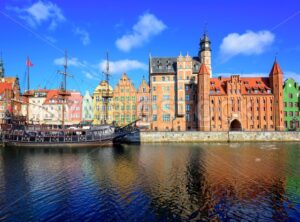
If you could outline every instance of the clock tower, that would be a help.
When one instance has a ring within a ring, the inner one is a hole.
[[[200,49],[198,55],[199,59],[202,64],[205,64],[210,74],[210,78],[212,76],[211,59],[211,43],[207,34],[205,32],[203,36],[200,40]]]

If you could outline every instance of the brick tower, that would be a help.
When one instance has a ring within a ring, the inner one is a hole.
[[[198,75],[198,97],[197,95],[198,101],[198,127],[199,131],[210,131],[210,111],[209,107],[210,103],[209,102],[210,82],[210,73],[205,64],[203,63],[202,62]]]
[[[274,106],[275,124],[275,130],[278,131],[284,131],[284,116],[283,97],[283,73],[276,59],[269,75],[271,88],[272,88],[274,97]]]

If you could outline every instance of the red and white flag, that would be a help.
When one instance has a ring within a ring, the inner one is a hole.
[[[30,57],[27,57],[26,64],[27,67],[32,67],[33,65],[29,58]]]

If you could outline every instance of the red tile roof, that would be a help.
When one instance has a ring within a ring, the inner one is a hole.
[[[202,63],[199,70],[198,75],[206,75],[204,74],[209,75],[210,75],[210,74],[205,64],[203,63]]]
[[[246,77],[234,76],[239,78],[238,79],[240,85],[241,83],[241,94],[254,94],[252,95],[268,93],[267,92],[267,90],[271,90],[270,85],[269,78],[267,77]],[[210,90],[213,91],[217,91],[219,92],[215,94],[217,95],[226,95],[227,93],[227,89],[228,85],[232,82],[232,78],[233,76],[229,77],[210,78]],[[255,93],[254,90],[259,90]],[[251,90],[251,92],[248,91]]]
[[[0,82],[0,92],[1,94],[5,92],[5,90],[12,90],[12,83],[2,82]]]
[[[59,95],[60,90],[48,90],[47,94],[46,99],[44,102],[44,104],[51,104],[50,100],[53,99],[57,99]]]
[[[280,66],[276,60],[275,61],[271,70],[270,75],[273,74],[274,75],[278,74],[282,74],[283,73],[280,67]]]

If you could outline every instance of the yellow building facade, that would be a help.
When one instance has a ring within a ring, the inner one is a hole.
[[[112,98],[113,96],[113,88],[105,81],[101,81],[99,85],[96,88],[93,94],[93,103],[94,115],[93,124],[95,125],[107,123],[109,124],[113,122]],[[107,100],[107,105],[106,103]]]

